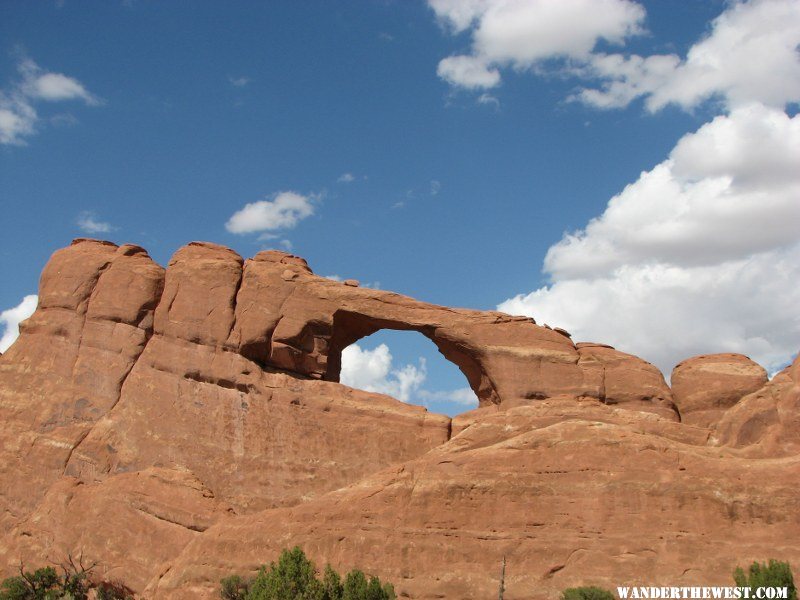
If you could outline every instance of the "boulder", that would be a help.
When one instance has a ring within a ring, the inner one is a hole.
[[[800,373],[800,355],[791,365],[776,375],[761,388],[743,397],[731,408],[723,414],[718,423],[715,434],[715,441],[720,444],[742,450],[742,454],[752,457],[768,458],[794,456],[800,453]]]
[[[666,383],[662,374],[656,367],[640,358],[617,350],[608,345],[584,342],[576,344],[579,355],[579,365],[583,371],[588,390],[587,395],[598,399],[605,404],[617,405],[622,408],[655,413],[667,419],[677,421],[679,416],[673,400],[672,392]]]
[[[768,381],[766,370],[742,354],[724,353],[698,356],[682,361],[673,369],[671,377],[672,393],[683,422],[706,427],[714,426],[725,412],[743,397],[762,388]]]

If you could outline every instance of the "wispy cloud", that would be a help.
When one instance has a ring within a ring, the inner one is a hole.
[[[26,143],[26,139],[36,133],[36,126],[40,119],[35,107],[37,103],[57,102],[78,100],[90,106],[102,105],[102,100],[87,90],[85,86],[76,79],[59,73],[45,71],[32,60],[24,57],[18,64],[17,68],[20,78],[0,91],[0,144],[13,145],[22,145]]]
[[[373,282],[360,282],[359,285],[360,287],[373,289],[377,290],[381,290],[381,285],[380,281],[375,281]],[[336,274],[324,276],[334,281],[341,282],[346,279]]]
[[[491,94],[484,92],[476,100],[478,104],[492,106],[495,110],[499,110],[500,106],[500,102],[498,98],[497,98]]]
[[[478,398],[470,387],[465,387],[453,390],[437,391],[431,391],[423,389],[419,390],[418,395],[426,405],[433,401],[440,402],[450,402],[471,408],[477,408],[479,404]]]
[[[107,222],[99,220],[96,214],[90,211],[85,211],[80,213],[76,221],[76,223],[80,229],[87,233],[93,234],[102,233],[108,233],[116,229],[114,226]]]
[[[229,81],[232,86],[240,88],[246,86],[253,81],[251,78],[244,76],[229,76]]]
[[[346,172],[341,175],[337,180],[337,182],[342,183],[349,183],[354,182],[356,178],[352,173]]]
[[[75,116],[70,113],[62,113],[54,115],[50,119],[50,123],[57,126],[66,127],[70,127],[78,124],[78,120]]]

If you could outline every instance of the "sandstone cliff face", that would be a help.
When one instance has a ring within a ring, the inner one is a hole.
[[[117,246],[106,243],[80,241],[69,248],[56,252],[42,274],[38,310],[21,328],[21,337],[0,360],[0,419],[4,423],[0,477],[3,483],[0,487],[0,523],[4,525],[28,513],[51,485],[63,474],[73,450],[101,418],[116,405],[124,382],[147,342],[152,329],[153,313],[161,291],[164,270],[153,262],[142,249],[135,246]]]
[[[563,397],[484,417],[442,446],[413,461],[387,469],[342,490],[292,508],[267,511],[223,522],[196,538],[164,574],[151,582],[149,589],[157,598],[209,597],[219,576],[233,569],[253,573],[266,553],[274,557],[282,547],[300,544],[315,557],[346,569],[357,565],[395,581],[399,591],[413,598],[488,598],[497,593],[497,575],[503,555],[507,558],[506,598],[557,597],[564,588],[577,585],[730,585],[731,566],[768,555],[799,559],[794,536],[800,529],[800,514],[793,476],[800,473],[800,457],[757,464],[705,446],[702,430],[619,409]],[[209,569],[207,556],[222,557]]]
[[[788,543],[800,532],[800,511],[791,483],[800,472],[800,368],[798,362],[768,383],[762,369],[739,354],[701,357],[681,363],[673,375],[673,391],[650,363],[601,344],[573,343],[566,332],[538,326],[529,318],[431,305],[392,293],[316,277],[303,259],[272,250],[245,261],[229,248],[195,242],[177,251],[165,271],[136,246],[78,240],[54,255],[42,274],[39,309],[23,326],[19,340],[0,359],[0,509],[0,566],[7,575],[21,562],[39,564],[82,552],[112,577],[122,578],[147,598],[212,598],[219,576],[253,571],[288,545],[300,543],[318,564],[363,568],[392,580],[408,598],[482,598],[496,591],[496,569],[503,554],[509,558],[507,598],[548,597],[568,585],[584,583],[727,583],[734,564],[769,556],[798,561],[800,552]],[[337,383],[343,348],[383,328],[419,331],[461,369],[480,401],[480,408],[453,419]]]

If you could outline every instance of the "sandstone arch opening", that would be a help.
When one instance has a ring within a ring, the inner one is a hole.
[[[402,323],[365,319],[360,315],[336,313],[327,364],[326,380],[341,382],[356,388],[384,393],[406,402],[425,406],[434,412],[443,412],[452,416],[477,407],[482,384],[486,396],[485,376],[477,361],[455,346],[439,340],[433,327],[415,327]],[[346,358],[344,377],[342,368],[343,354]]]
[[[354,388],[386,394],[407,403],[424,406],[433,412],[454,416],[478,406],[478,400],[462,373],[454,364],[445,359],[427,339],[414,331],[381,330],[343,349],[340,382]]]

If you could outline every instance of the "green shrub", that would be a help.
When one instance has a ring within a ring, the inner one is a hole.
[[[581,587],[565,589],[561,597],[562,600],[615,600],[614,595],[610,591],[594,586],[583,586]]]
[[[30,589],[24,580],[20,577],[12,577],[4,580],[0,586],[0,600],[34,600],[36,597],[32,595]]]
[[[343,600],[360,600],[366,597],[368,584],[365,574],[359,570],[353,570],[345,576],[343,588]]]
[[[788,563],[770,559],[768,564],[755,562],[750,566],[747,575],[741,567],[737,567],[733,575],[737,586],[751,588],[751,597],[755,597],[752,593],[755,588],[764,587],[784,587],[788,588],[788,600],[797,600],[797,592],[794,584],[792,572]]]
[[[343,586],[340,575],[327,564],[323,578],[323,587],[325,600],[343,600]]]
[[[324,600],[324,591],[322,583],[315,577],[315,567],[298,546],[290,550],[284,550],[281,554],[277,563],[271,563],[269,570],[263,566],[250,586],[246,598],[250,600]]]
[[[222,579],[220,582],[220,597],[224,600],[245,600],[249,589],[250,583],[237,575],[233,575]]]
[[[378,578],[372,577],[368,580],[363,572],[359,570],[352,570],[345,578],[343,589],[342,600],[392,600],[396,597],[392,585],[387,583],[382,585]]]
[[[66,562],[60,568],[64,575],[59,575],[55,567],[49,566],[37,569],[33,573],[25,571],[21,566],[19,575],[4,580],[0,585],[0,600],[88,600],[90,589],[96,589],[96,600],[133,600],[133,592],[120,582],[96,581],[90,575],[96,564],[85,566],[80,556],[76,561],[69,555]]]
[[[383,583],[376,577],[368,578],[362,571],[354,570],[347,574],[344,579],[329,565],[325,568],[322,579],[318,578],[314,563],[308,559],[298,546],[290,550],[284,550],[276,563],[261,567],[256,577],[249,581],[235,575],[221,580],[219,596],[224,600],[396,600],[392,584]]]
[[[6,579],[0,585],[0,600],[44,600],[57,599],[63,597],[66,591],[65,586],[67,582],[61,579],[53,566],[36,569],[33,573],[27,572],[20,568],[20,575]],[[77,600],[85,600],[85,594],[72,596]],[[72,589],[79,587],[70,581]]]

